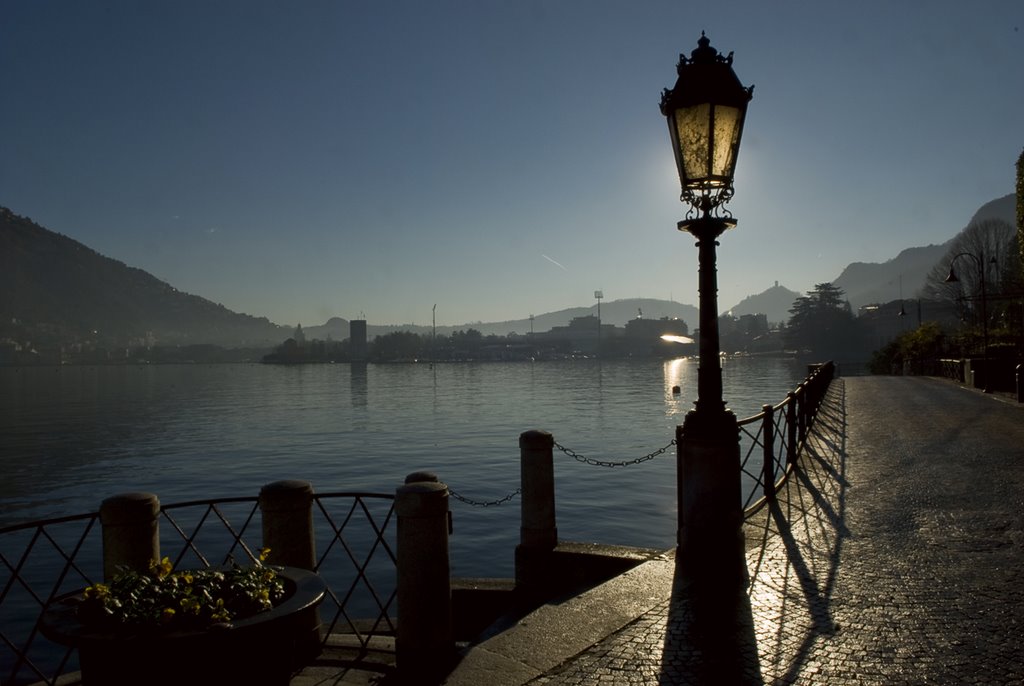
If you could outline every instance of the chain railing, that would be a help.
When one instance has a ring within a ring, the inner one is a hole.
[[[670,443],[665,446],[643,456],[629,460],[617,461],[606,461],[582,455],[560,444],[555,440],[554,447],[578,462],[592,466],[597,466],[610,468],[631,466],[643,463],[653,459],[663,454],[676,445],[676,440],[672,439]]]
[[[518,488],[499,498],[487,501],[476,500],[462,495],[449,487],[449,495],[459,501],[467,505],[474,507],[489,507],[501,505],[510,501],[522,493],[522,489]]]
[[[580,454],[569,448],[560,444],[556,440],[554,444],[555,448],[580,463],[595,466],[611,468],[631,466],[643,463],[662,455],[677,444],[674,438],[669,444],[652,452],[637,458],[619,461],[609,461],[597,459]],[[471,498],[456,491],[449,486],[449,493],[452,498],[472,507],[490,507],[502,505],[521,495],[522,489],[518,488],[499,498],[484,501]]]
[[[743,504],[745,516],[750,517],[771,498],[784,481],[802,445],[826,390],[835,373],[835,364],[829,362],[813,366],[807,378],[779,404],[763,406],[762,412],[738,421],[742,446],[740,470],[754,484],[745,497]],[[609,468],[626,467],[645,463],[667,452],[678,444],[674,438],[665,446],[636,458],[621,460],[604,460],[581,454],[553,440],[553,447],[581,464]],[[497,499],[482,501],[465,496],[449,488],[450,495],[458,501],[473,507],[490,507],[505,504],[521,494],[521,489],[516,489]]]
[[[98,511],[80,515],[43,520],[0,529],[0,683],[11,686],[33,683],[56,685],[62,675],[79,670],[77,651],[52,643],[38,633],[38,620],[45,607],[57,597],[103,580],[102,546]],[[396,586],[393,495],[353,492],[314,494],[314,529],[318,554],[315,570],[329,586],[321,607],[325,643],[332,632],[352,635],[365,650],[374,634],[394,635]],[[203,568],[236,562],[242,566],[256,560],[261,546],[262,520],[257,497],[238,497],[167,504],[160,508],[160,550],[179,568]]]

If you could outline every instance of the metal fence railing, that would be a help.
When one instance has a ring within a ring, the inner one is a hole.
[[[764,405],[762,412],[739,421],[741,444],[741,470],[755,485],[746,496],[743,506],[746,518],[752,516],[766,503],[770,501],[784,482],[804,443],[835,373],[835,365],[831,362],[813,366],[808,377],[778,405]]]
[[[79,515],[38,521],[0,529],[0,661],[0,683],[9,686],[38,683],[55,685],[61,676],[79,670],[77,651],[51,642],[38,632],[38,619],[49,602],[62,595],[103,580],[102,537],[98,511]],[[372,636],[395,632],[396,565],[393,495],[349,492],[314,494],[313,523],[317,554],[316,570],[329,586],[320,609],[325,641],[331,632],[351,635],[365,649]],[[177,568],[202,568],[235,563],[246,565],[258,558],[262,543],[262,521],[257,497],[237,497],[162,505],[159,516],[161,554],[169,557]]]

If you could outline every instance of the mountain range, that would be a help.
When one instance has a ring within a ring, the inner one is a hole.
[[[850,263],[832,283],[844,291],[848,300],[855,309],[870,303],[884,303],[903,298],[916,298],[924,285],[928,273],[945,255],[956,236],[941,244],[905,249],[894,258],[883,263]],[[989,202],[977,210],[968,224],[993,219],[1004,221],[1012,226],[1016,224],[1016,195],[1010,194]]]
[[[182,292],[146,272],[100,254],[73,239],[48,230],[0,206],[0,338],[47,347],[85,342],[97,345],[124,345],[127,341],[153,339],[168,345],[213,344],[229,347],[263,347],[281,342],[292,330],[275,325],[266,319],[237,313],[201,297]]]
[[[184,293],[142,270],[104,256],[73,239],[40,226],[0,206],[0,340],[66,345],[77,341],[119,346],[127,342],[155,341],[167,345],[214,344],[229,347],[270,347],[290,336],[293,329],[274,324],[266,318],[237,313],[200,296]],[[884,263],[850,263],[832,283],[843,290],[854,309],[866,304],[915,297],[930,270],[946,254],[951,240],[941,244],[909,248]],[[692,305],[663,300],[635,298],[601,303],[601,321],[621,327],[635,316],[681,318],[693,329],[697,327],[698,309]],[[596,305],[540,314],[530,319],[436,327],[439,334],[472,328],[486,335],[543,331],[567,324],[574,317],[598,314]],[[800,294],[776,283],[761,293],[751,295],[727,310],[736,316],[763,313],[773,323],[786,321],[793,302]],[[983,205],[971,220],[998,219],[1015,224],[1015,195],[1004,196]],[[334,317],[322,325],[305,327],[306,337],[341,340],[349,336],[349,321]],[[402,325],[369,325],[370,337],[398,330],[431,332],[433,327]]]

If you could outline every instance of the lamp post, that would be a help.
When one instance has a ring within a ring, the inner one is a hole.
[[[675,86],[662,92],[661,113],[666,117],[681,185],[681,200],[691,206],[686,217],[676,227],[696,237],[698,247],[700,336],[697,401],[677,430],[678,529],[679,562],[686,574],[723,580],[744,578],[739,432],[736,418],[723,402],[717,303],[716,250],[718,236],[737,223],[723,207],[733,196],[733,179],[745,115],[754,88],[742,86],[732,68],[732,54],[721,56],[703,33],[690,57],[680,55]]]
[[[984,255],[975,255],[969,252],[961,252],[951,258],[950,263],[950,270],[945,280],[946,283],[956,283],[960,281],[954,270],[955,261],[959,258],[964,256],[969,257],[977,263],[979,269],[982,316],[984,370],[983,377],[983,393],[992,393],[990,381],[991,371],[989,360],[988,322],[987,315],[987,298]]]

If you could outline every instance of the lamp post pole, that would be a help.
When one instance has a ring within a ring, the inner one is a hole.
[[[666,116],[682,189],[681,199],[691,205],[691,217],[676,224],[678,229],[689,232],[697,240],[700,335],[697,400],[677,430],[678,548],[677,562],[686,578],[729,584],[746,579],[744,551],[740,461],[739,428],[735,415],[727,409],[723,397],[717,299],[717,240],[724,231],[737,225],[732,216],[721,216],[722,207],[732,196],[734,171],[747,106],[753,89],[742,86],[732,69],[732,54],[720,56],[703,33],[690,58],[680,55],[675,86],[662,92],[661,111]]]
[[[983,378],[983,393],[992,393],[990,379],[992,375],[989,360],[989,347],[986,280],[984,255],[977,256],[969,252],[960,252],[950,260],[950,271],[944,282],[952,283],[961,281],[956,275],[953,266],[958,257],[968,256],[978,264],[980,281],[981,313],[982,320],[984,369]]]
[[[677,443],[678,516],[677,539],[681,567],[690,578],[710,577],[722,581],[745,578],[739,429],[735,414],[727,408],[723,398],[722,375],[717,307],[717,239],[731,222],[718,218],[707,216],[691,221],[684,229],[697,238],[699,277],[699,319],[700,327],[697,401],[676,431]]]
[[[717,239],[729,226],[726,220],[706,216],[690,222],[681,222],[680,229],[688,231],[697,239],[698,257],[699,322],[700,332],[699,347],[698,392],[694,412],[702,417],[708,417],[726,411],[723,394],[720,354],[720,341],[717,309]]]

